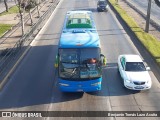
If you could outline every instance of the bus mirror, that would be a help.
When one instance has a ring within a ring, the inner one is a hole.
[[[54,66],[56,69],[58,67],[58,63],[59,59],[58,55],[56,55],[56,60]]]
[[[56,69],[58,66],[58,64],[55,63],[54,66]]]
[[[100,54],[100,55],[102,66],[105,66],[107,64],[107,60],[105,56],[102,54]]]
[[[107,63],[106,57],[104,57],[103,60],[103,65],[105,66]]]

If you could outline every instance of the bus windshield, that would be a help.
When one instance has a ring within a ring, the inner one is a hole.
[[[90,79],[94,79],[100,77],[101,77],[100,54],[100,49],[98,48],[84,48],[80,49],[59,49],[59,59],[60,57],[59,66],[59,76],[62,78],[70,80],[75,80]]]

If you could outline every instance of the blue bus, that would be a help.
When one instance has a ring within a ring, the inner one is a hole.
[[[98,35],[92,15],[92,11],[68,11],[66,15],[62,32],[60,38],[58,48],[58,55],[56,56],[56,60],[55,67],[58,67],[58,84],[61,91],[66,92],[91,92],[101,90],[102,76],[102,66],[106,64],[106,60],[104,55],[101,52],[99,35]]]

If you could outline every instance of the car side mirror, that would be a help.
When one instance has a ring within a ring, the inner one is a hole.
[[[150,71],[150,67],[146,67],[146,70],[149,71]]]

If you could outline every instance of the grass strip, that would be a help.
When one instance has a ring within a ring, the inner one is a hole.
[[[5,12],[0,13],[0,17],[1,16],[9,14],[18,13],[19,11],[17,6],[16,5],[14,6],[10,8],[9,8],[8,12],[4,11]]]
[[[0,38],[6,31],[10,30],[13,25],[11,24],[0,24]]]
[[[134,19],[127,14],[125,10],[121,8],[117,3],[116,5],[116,0],[109,0],[109,1],[112,5],[122,18],[127,24],[135,34],[140,41],[146,48],[151,54],[155,59],[158,64],[160,65],[160,41],[152,35],[143,31],[137,24]]]

